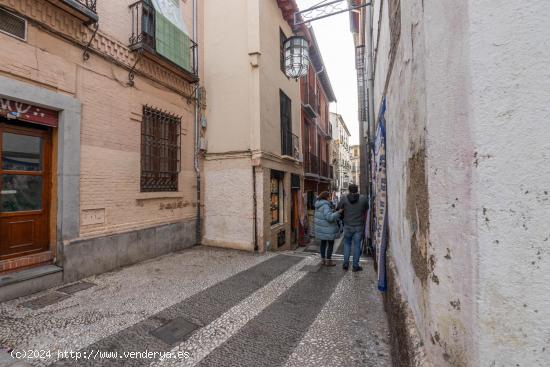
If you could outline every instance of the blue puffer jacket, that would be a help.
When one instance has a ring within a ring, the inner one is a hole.
[[[339,236],[339,227],[337,221],[340,217],[340,213],[336,212],[333,212],[329,202],[326,200],[320,199],[316,201],[315,206],[314,222],[315,228],[315,238],[319,240],[336,240]]]

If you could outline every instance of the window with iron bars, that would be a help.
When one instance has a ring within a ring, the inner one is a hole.
[[[151,192],[178,191],[178,178],[180,170],[180,156],[181,152],[180,141],[180,135],[181,117],[144,105],[141,135],[141,181],[140,186],[141,192]]]

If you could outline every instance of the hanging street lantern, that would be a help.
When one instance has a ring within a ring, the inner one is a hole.
[[[309,46],[308,42],[305,38],[298,36],[292,36],[285,41],[284,46],[285,73],[289,78],[298,79],[303,76],[307,75],[310,62],[309,55]]]

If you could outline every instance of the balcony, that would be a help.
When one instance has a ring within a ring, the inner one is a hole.
[[[161,16],[157,16],[156,11],[152,4],[147,0],[141,0],[130,5],[132,21],[132,31],[129,41],[129,46],[130,50],[137,52],[164,66],[185,79],[189,82],[194,83],[198,81],[197,68],[196,61],[197,45],[191,38],[165,18]]]
[[[302,104],[305,111],[310,118],[314,118],[318,116],[320,112],[319,102],[319,98],[318,93],[315,92],[315,85],[311,83],[307,79],[301,84]]]
[[[330,173],[329,175],[330,168],[328,163],[326,162],[321,162],[320,168],[321,168],[320,172],[320,176],[327,178],[330,178]]]
[[[298,136],[289,132],[282,131],[282,142],[281,151],[283,156],[291,157],[299,161],[301,157],[300,154],[300,141]]]
[[[304,157],[304,171],[306,175],[309,175],[318,176],[320,172],[319,171],[319,157],[314,154],[309,152],[305,152]]]
[[[85,24],[97,23],[99,19],[97,14],[96,7],[97,0],[48,0],[53,4],[82,20]]]

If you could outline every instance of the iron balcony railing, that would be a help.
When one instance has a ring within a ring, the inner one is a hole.
[[[315,83],[311,83],[308,76],[308,78],[305,78],[301,85],[301,91],[302,103],[305,109],[309,116],[309,117],[314,118],[318,116],[320,112],[319,107],[319,96],[317,92],[316,94],[315,87]]]
[[[288,131],[283,131],[282,136],[282,155],[290,156],[298,160],[300,159],[300,141],[298,136]]]
[[[97,13],[96,7],[97,3],[97,0],[75,0],[75,2],[79,3],[83,6],[92,11],[95,13]]]
[[[97,13],[97,0],[48,0],[60,8],[65,10],[75,15],[80,18],[86,23],[97,23],[99,19]]]
[[[323,177],[329,178],[329,166],[328,162],[323,161],[321,162],[320,163],[320,175]]]
[[[157,37],[157,18],[155,8],[150,0],[140,0],[130,5],[131,15],[132,32],[129,38],[129,48],[133,51],[145,51],[154,56],[162,58],[166,62],[177,67],[185,72],[186,79],[190,81],[197,81],[197,44],[189,37],[185,34],[181,39],[182,43],[174,45],[170,44],[176,38],[164,35],[163,43],[165,43],[162,50],[158,47],[159,43]],[[183,52],[183,59],[178,61],[171,57],[174,48],[180,48]]]
[[[316,155],[310,152],[305,152],[304,157],[304,172],[307,174],[319,175],[319,157]]]

